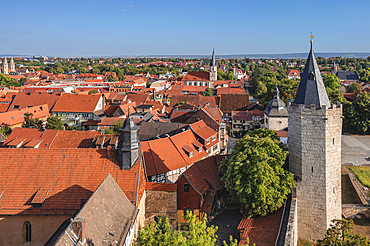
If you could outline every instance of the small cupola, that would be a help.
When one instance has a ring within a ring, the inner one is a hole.
[[[120,128],[120,140],[118,146],[118,154],[119,162],[121,169],[131,169],[137,160],[139,156],[139,151],[141,146],[138,137],[138,132],[139,128],[135,124],[134,120],[130,117],[126,119],[122,128]]]

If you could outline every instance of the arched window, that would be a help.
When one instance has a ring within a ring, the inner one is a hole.
[[[26,220],[24,227],[25,225],[25,242],[31,242],[31,223],[27,221]]]

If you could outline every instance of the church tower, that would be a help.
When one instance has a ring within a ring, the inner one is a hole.
[[[3,74],[9,74],[8,68],[9,70],[8,66],[7,59],[5,56],[3,64]]]
[[[11,72],[15,72],[16,71],[15,68],[15,64],[13,58],[14,57],[11,57],[10,64],[10,68]]]
[[[335,62],[335,58],[333,61],[333,64],[331,73],[336,75],[337,71],[337,66]]]
[[[312,40],[314,36],[311,35],[311,49],[308,56],[304,71],[301,75],[301,80],[294,101],[288,103],[289,149],[289,169],[294,175],[296,180],[297,198],[298,237],[306,240],[315,241],[323,238],[333,219],[341,219],[341,144],[342,122],[342,105],[338,102],[331,104],[328,97],[314,54],[312,47]]]
[[[213,88],[214,88],[214,81],[217,80],[217,64],[216,64],[214,48],[213,47],[213,51],[212,58],[210,64],[210,86],[208,87]]]

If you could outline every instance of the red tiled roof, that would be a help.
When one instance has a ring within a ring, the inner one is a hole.
[[[196,107],[198,107],[198,106],[202,107],[208,104],[209,102],[209,106],[212,107],[218,107],[219,98],[217,97],[213,97],[197,95],[173,95],[171,99],[171,106],[173,106],[180,102],[182,102],[187,103]]]
[[[140,157],[131,170],[121,170],[118,161],[117,150],[103,149],[86,149],[82,151],[79,149],[69,149],[68,151],[64,149],[4,149],[0,148],[0,184],[2,195],[0,202],[0,214],[6,215],[21,214],[45,214],[72,215],[79,209],[84,201],[89,198],[109,172],[120,187],[125,193],[129,200],[135,202],[136,196]],[[138,205],[145,190],[145,177],[142,161],[138,199]],[[40,202],[42,194],[38,200],[36,193],[40,190],[42,193],[47,192],[42,208],[33,208],[31,201],[35,199]]]
[[[43,105],[35,106],[33,107],[20,109],[15,111],[11,111],[3,113],[0,114],[0,125],[3,124],[10,126],[16,125],[24,122],[25,113],[31,113],[34,115],[32,116],[34,119],[41,118],[45,118],[49,116],[50,115],[48,106],[49,105],[45,104]]]
[[[21,109],[25,108],[44,104],[48,104],[49,111],[50,110],[51,110],[58,99],[59,99],[60,95],[46,93],[40,92],[36,93],[32,92],[19,92],[15,97],[13,101],[8,110],[9,111],[11,111],[18,110],[13,107],[16,105],[20,107],[17,107]]]
[[[172,192],[176,192],[177,188],[177,184],[164,183],[160,183],[148,182],[146,184],[146,190],[157,191],[163,191]]]
[[[198,121],[190,125],[191,128],[197,135],[205,140],[217,134],[217,132],[205,124],[203,120]]]
[[[94,112],[101,97],[101,94],[84,95],[82,94],[63,94],[59,99],[52,110],[52,112],[79,112],[90,113]]]
[[[207,105],[202,108],[202,109],[208,113],[213,119],[219,123],[220,123],[221,118],[222,120],[222,115],[223,115],[221,110],[217,107],[210,107]]]
[[[252,112],[250,111],[232,111],[232,120],[243,120],[250,121],[254,120],[252,118]]]
[[[220,97],[220,105],[219,107],[223,113],[231,113],[231,111],[241,111],[246,110],[246,109],[249,104],[249,95],[247,94],[221,94]]]
[[[234,88],[226,87],[222,87],[217,89],[217,95],[226,94],[243,94],[243,89],[241,88]]]
[[[277,135],[277,136],[282,137],[286,137],[287,139],[288,135],[288,131],[276,131]]]
[[[131,101],[136,103],[136,105],[146,104],[145,103],[145,102],[150,101],[150,97],[149,94],[135,94],[129,93],[128,95],[127,93],[127,97],[126,101],[131,100]]]
[[[209,72],[195,71],[190,71],[192,72],[188,72],[182,80],[185,81],[209,81],[210,79],[210,74]]]
[[[203,204],[200,210],[202,212],[209,213],[211,211],[212,205],[214,201],[216,193],[216,190],[213,188],[211,188],[207,193],[204,200]]]
[[[72,131],[64,130],[66,131],[59,130],[55,139],[50,148],[90,148],[90,146],[93,140],[96,135],[101,135],[101,132],[91,131]]]
[[[248,219],[243,217],[237,228],[238,229],[244,229],[244,232],[239,243],[241,245],[246,243],[246,239],[249,238],[249,243],[251,244],[255,243],[257,245],[266,246],[275,245],[276,239],[279,233],[281,221],[283,216],[284,206],[280,207],[275,213],[266,215],[265,217],[257,217]]]

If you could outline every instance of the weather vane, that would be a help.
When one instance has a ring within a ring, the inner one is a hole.
[[[316,36],[312,35],[312,31],[310,37],[311,38],[311,42],[310,40],[311,44],[313,42],[313,38]]]

